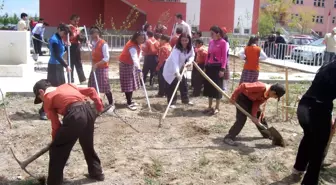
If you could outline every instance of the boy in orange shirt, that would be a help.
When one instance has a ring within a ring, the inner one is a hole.
[[[157,66],[156,69],[157,73],[158,71],[159,83],[159,91],[157,95],[159,97],[164,97],[165,95],[165,80],[163,76],[163,70],[165,62],[169,56],[171,52],[172,48],[169,43],[170,37],[166,35],[162,35],[160,39],[160,42],[161,46],[159,50],[158,61],[159,61]]]
[[[150,84],[152,87],[153,83],[153,78],[155,74],[155,67],[157,66],[158,62],[158,52],[160,45],[160,44],[154,37],[154,33],[150,31],[147,31],[147,34],[148,38],[144,44],[142,48],[142,49],[144,56],[144,63],[142,72],[143,74],[144,83],[146,83],[146,79],[148,74],[149,71],[150,73]]]
[[[195,40],[196,52],[196,58],[195,60],[199,67],[204,70],[205,61],[208,54],[208,49],[202,44],[204,44],[202,40],[201,39],[197,39]],[[193,96],[196,97],[200,96],[201,95],[201,91],[203,87],[203,83],[204,79],[200,73],[198,72],[196,68],[193,68],[192,75],[193,92]]]

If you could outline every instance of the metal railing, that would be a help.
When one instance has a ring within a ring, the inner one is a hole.
[[[325,47],[321,46],[302,45],[284,44],[267,43],[261,40],[258,45],[262,48],[269,58],[280,60],[284,60],[285,62],[289,62],[294,63],[303,64],[311,66],[320,66],[323,64],[324,54]],[[132,35],[103,35],[103,39],[108,43],[109,47],[113,50],[121,50],[130,39]],[[244,37],[233,36],[229,38],[230,42],[231,43],[235,42],[236,48],[233,50],[237,53],[245,48],[248,42],[248,38]],[[210,37],[202,37],[203,42],[207,45],[211,39]]]

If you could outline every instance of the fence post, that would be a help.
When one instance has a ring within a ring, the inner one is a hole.
[[[286,85],[285,83],[286,87],[286,121],[288,121],[288,114],[289,100],[289,86],[288,82],[289,84],[288,79],[288,67],[286,67],[285,70],[285,78],[286,82],[285,80]]]

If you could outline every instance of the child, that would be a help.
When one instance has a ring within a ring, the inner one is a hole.
[[[162,35],[160,39],[160,42],[161,46],[159,50],[158,63],[156,70],[158,72],[159,82],[159,91],[157,95],[159,97],[164,97],[165,95],[165,81],[163,77],[163,70],[165,63],[171,52],[172,48],[169,43],[170,39],[170,37],[166,35]]]
[[[97,79],[100,94],[101,93],[105,93],[109,103],[109,105],[113,105],[113,99],[110,85],[109,80],[109,61],[110,57],[107,43],[102,39],[100,37],[100,32],[99,28],[95,27],[90,28],[90,32],[92,40],[91,42],[92,46],[92,71],[95,71]],[[94,72],[91,72],[88,85],[90,87],[96,88],[97,85],[94,78],[93,73]]]
[[[203,42],[201,39],[197,39],[195,40],[196,50],[196,58],[195,60],[199,67],[204,71],[205,61],[208,54],[208,48],[205,47]],[[203,87],[203,83],[205,79],[202,76],[195,67],[193,67],[192,74],[193,93],[193,97],[197,97],[201,95],[201,91]]]
[[[155,71],[155,69],[158,63],[158,52],[160,43],[154,38],[154,33],[150,31],[147,31],[147,34],[148,38],[142,48],[142,49],[144,56],[144,63],[142,72],[143,74],[144,83],[146,83],[148,72],[150,72],[150,84],[152,87],[153,83],[153,79]]]
[[[242,73],[240,81],[240,85],[242,83],[249,82],[247,83],[257,82],[258,80],[260,66],[259,68],[259,60],[266,60],[267,58],[266,54],[263,52],[261,48],[257,46],[258,41],[259,41],[258,37],[254,36],[251,36],[247,46],[246,46],[244,50],[239,53],[240,58],[245,61],[244,67]]]
[[[237,102],[243,109],[250,113],[253,117],[253,121],[256,125],[259,121],[259,117],[261,120],[265,115],[260,115],[259,106],[265,103],[270,98],[274,98],[279,100],[284,95],[286,91],[283,85],[277,83],[271,86],[260,82],[256,82],[252,83],[241,83],[238,87],[234,92],[231,97],[231,103]],[[244,126],[248,117],[238,109],[237,110],[236,117],[236,121],[229,131],[229,133],[225,136],[224,141],[227,144],[233,146],[237,144],[233,141],[239,133],[240,133]],[[257,127],[259,131],[259,127]]]
[[[183,31],[184,30],[180,27],[177,27],[176,30],[176,34],[172,37],[174,38],[171,38],[170,44],[173,49],[177,43],[178,40]]]

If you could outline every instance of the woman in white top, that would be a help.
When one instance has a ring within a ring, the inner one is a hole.
[[[163,71],[163,76],[166,82],[166,91],[168,103],[172,97],[173,92],[179,80],[181,80],[179,87],[182,103],[192,105],[192,104],[189,100],[187,82],[185,75],[180,75],[184,67],[191,66],[195,56],[194,50],[192,46],[192,42],[191,38],[188,34],[184,33],[180,35],[180,36],[175,47],[173,49],[169,57],[166,61]],[[170,108],[175,108],[177,98],[175,94]]]

